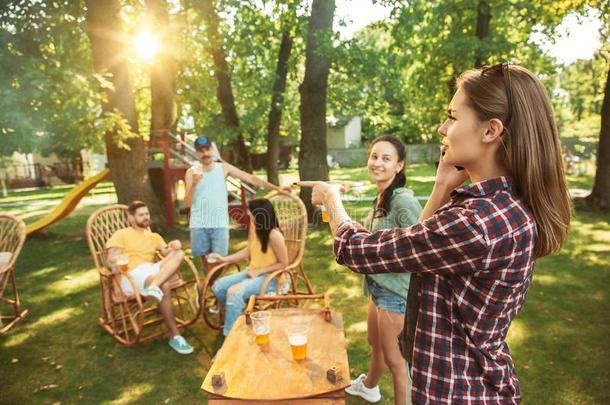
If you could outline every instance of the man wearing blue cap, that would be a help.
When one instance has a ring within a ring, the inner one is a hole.
[[[223,256],[228,255],[229,232],[228,199],[228,193],[225,180],[227,176],[232,176],[255,186],[284,193],[286,190],[259,178],[223,161],[214,162],[214,150],[211,139],[206,136],[199,136],[195,141],[194,146],[200,161],[187,170],[185,178],[186,187],[185,206],[191,208],[189,227],[190,227],[192,251],[193,256],[200,256],[204,272],[208,272],[208,263],[204,255],[214,252]]]

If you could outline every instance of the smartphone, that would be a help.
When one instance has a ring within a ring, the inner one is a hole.
[[[458,166],[453,166],[459,171],[465,170],[464,169],[464,167]],[[445,155],[445,151],[442,151],[441,154],[441,156],[444,156]]]

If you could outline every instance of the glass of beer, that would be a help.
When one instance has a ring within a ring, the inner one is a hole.
[[[200,163],[195,163],[197,164],[192,165],[192,167],[191,167],[194,174],[198,175],[202,175],[204,174],[203,169]]]
[[[267,311],[259,311],[251,313],[252,324],[256,342],[262,350],[268,350],[269,346],[269,338],[270,328],[271,312]]]
[[[293,359],[297,361],[304,360],[306,357],[307,352],[308,334],[308,327],[305,325],[294,324],[286,327],[286,331],[293,355]]]
[[[320,208],[322,216],[322,222],[327,223],[329,222],[329,214],[327,208],[323,205],[321,205]],[[339,183],[327,182],[327,184],[331,185],[332,188],[340,192],[346,189],[344,185],[349,183]]]
[[[121,254],[119,256],[118,254],[116,261],[118,268],[120,272],[125,273],[128,271],[128,267],[129,261],[127,255]]]
[[[328,211],[327,211],[325,206],[322,205],[320,208],[322,216],[322,222],[327,223],[329,222],[329,216]]]

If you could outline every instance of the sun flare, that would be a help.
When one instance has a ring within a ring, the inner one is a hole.
[[[140,58],[147,61],[152,61],[159,48],[159,44],[158,40],[154,35],[147,31],[141,31],[134,39],[134,45],[137,52]]]

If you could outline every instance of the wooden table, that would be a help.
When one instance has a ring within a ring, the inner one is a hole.
[[[291,308],[289,309],[272,309],[270,340],[268,351],[262,350],[255,342],[255,338],[251,325],[247,325],[244,316],[240,317],[227,337],[204,381],[201,388],[208,393],[210,404],[240,404],[254,401],[258,404],[345,404],[344,388],[350,384],[349,368],[341,313],[331,312],[330,321],[325,321],[325,311],[320,309],[304,308]],[[284,328],[296,318],[309,323],[309,334],[306,360],[298,362],[293,360],[291,349]],[[339,370],[339,381],[332,382],[336,370]],[[213,386],[213,379],[217,382],[222,381],[222,385]],[[329,371],[333,366],[337,369]]]

